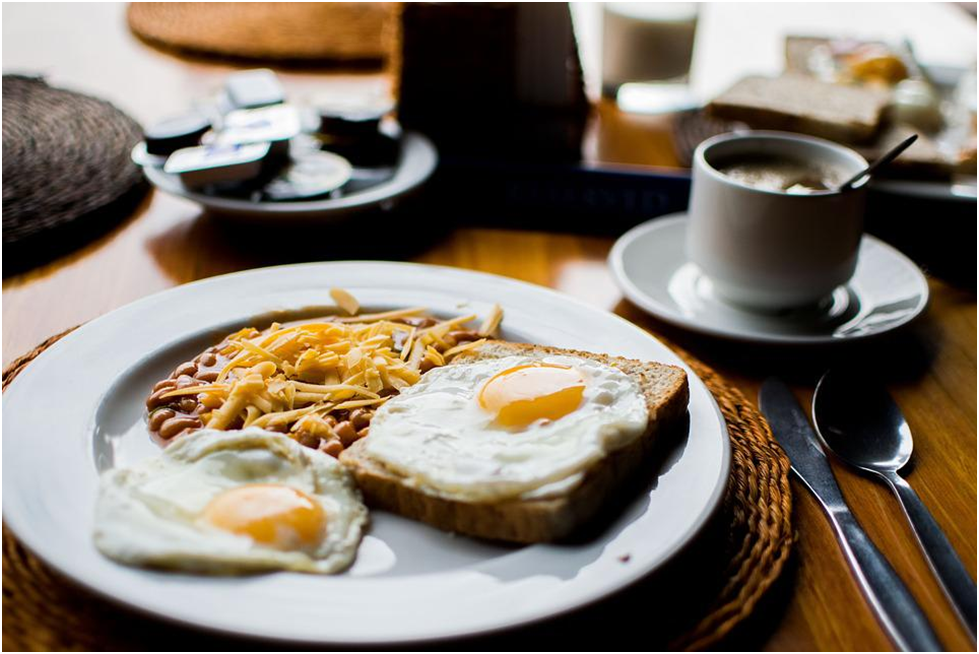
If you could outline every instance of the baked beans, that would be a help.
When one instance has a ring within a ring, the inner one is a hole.
[[[163,421],[160,427],[159,432],[161,438],[168,440],[186,431],[202,428],[203,425],[201,420],[195,416],[183,415],[172,417]]]
[[[149,414],[148,425],[151,431],[158,432],[165,421],[176,416],[176,412],[169,408],[160,408],[153,411]]]
[[[209,349],[193,360],[182,363],[173,370],[170,376],[154,385],[152,392],[146,401],[146,405],[149,412],[147,424],[152,435],[159,441],[165,443],[183,433],[201,428],[203,424],[200,414],[205,411],[214,409],[221,404],[220,398],[208,397],[206,393],[165,398],[162,396],[174,390],[210,383],[216,380],[221,368],[228,361],[218,355],[217,350],[220,346]]]
[[[356,430],[360,430],[368,426],[373,414],[369,411],[361,408],[350,411],[349,420],[350,422]]]
[[[336,457],[345,449],[339,439],[334,438],[328,441],[322,441],[318,449],[323,452],[331,456]]]

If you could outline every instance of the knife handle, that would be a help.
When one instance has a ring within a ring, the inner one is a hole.
[[[976,634],[977,599],[977,588],[961,559],[932,515],[909,484],[895,472],[884,476],[899,499],[905,511],[928,561],[954,606],[975,640]]]
[[[849,510],[830,511],[830,517],[845,555],[866,597],[881,623],[897,647],[903,651],[944,651],[920,607],[888,562],[872,542]]]

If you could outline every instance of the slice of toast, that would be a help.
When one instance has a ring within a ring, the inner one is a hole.
[[[778,77],[750,76],[742,79],[707,105],[710,115],[717,118],[741,121],[756,129],[770,129],[802,133],[848,143],[866,142],[874,137],[880,126],[889,97],[886,92],[873,88],[835,84],[796,74],[788,74]]]
[[[686,374],[680,367],[577,351],[527,344],[492,341],[458,357],[450,365],[516,355],[564,355],[590,359],[616,368],[635,379],[645,398],[649,417],[646,431],[627,445],[610,453],[586,470],[578,484],[553,496],[529,499],[516,499],[499,502],[474,502],[448,498],[406,484],[401,476],[365,454],[364,443],[370,436],[357,442],[341,454],[340,460],[354,475],[368,505],[422,521],[444,530],[490,539],[524,543],[546,542],[562,539],[595,517],[620,489],[626,487],[652,452],[657,436],[680,422],[686,413],[689,394]]]

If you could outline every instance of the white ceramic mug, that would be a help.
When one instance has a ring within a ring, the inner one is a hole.
[[[795,194],[747,186],[721,173],[716,166],[754,157],[784,158],[837,169],[844,181],[868,164],[857,152],[827,140],[788,133],[759,131],[723,134],[701,143],[694,155],[687,241],[688,258],[710,279],[719,298],[752,309],[772,311],[815,304],[853,276],[863,227],[866,180],[848,191],[818,191],[807,194]]]

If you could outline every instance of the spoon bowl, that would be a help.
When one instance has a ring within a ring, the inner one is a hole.
[[[855,467],[878,473],[897,472],[909,462],[913,451],[912,433],[899,407],[882,386],[852,372],[831,370],[824,375],[817,386],[813,400],[813,417],[821,440],[836,456]]]

